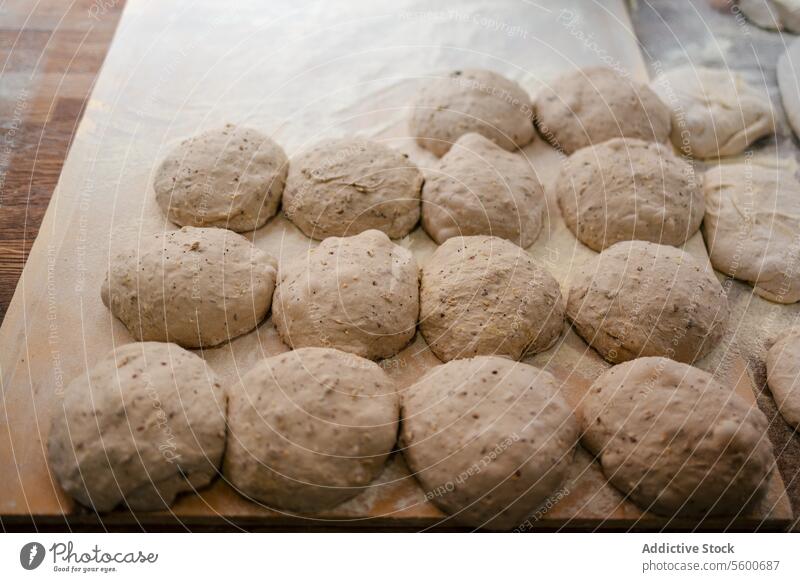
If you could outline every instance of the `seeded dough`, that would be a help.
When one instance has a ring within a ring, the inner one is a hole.
[[[264,225],[277,211],[287,174],[288,160],[282,148],[268,137],[255,130],[227,124],[224,128],[207,132],[185,140],[169,152],[156,171],[154,185],[157,202],[173,223],[183,226],[204,226],[225,228],[238,232],[252,231]]]
[[[431,81],[419,94],[413,105],[410,121],[410,130],[420,146],[429,150],[439,157],[443,156],[462,135],[473,132],[481,134],[508,151],[513,151],[530,143],[534,136],[531,101],[527,93],[516,83],[497,73],[488,70],[474,69],[453,72]]]
[[[650,86],[672,110],[672,125],[671,140],[675,147],[688,156],[699,158],[709,158],[739,154],[757,140],[775,131],[774,117],[768,96],[746,82],[740,74],[731,71],[689,66],[676,69],[661,75]]]
[[[649,87],[631,80],[608,68],[595,67],[576,71],[563,75],[542,90],[536,101],[536,123],[542,136],[553,146],[569,155],[581,148],[602,143],[610,139],[621,137],[634,138],[662,143],[670,135],[670,111]]]
[[[800,219],[800,185],[791,172],[751,163],[719,166],[706,172],[704,186],[706,209],[704,228],[706,243],[713,266],[723,273],[754,285],[755,294],[776,303],[792,303],[800,301],[800,271],[797,264],[799,257],[796,240]]]
[[[691,165],[678,158],[665,145],[634,139],[617,138],[599,145],[581,149],[567,159],[555,183],[555,192],[566,224],[579,240],[594,250],[600,251],[618,242],[628,240],[642,240],[677,246],[682,244],[698,230],[703,219],[704,201],[701,189]]]
[[[708,354],[722,338],[729,311],[725,292],[710,270],[706,269],[687,253],[674,247],[639,241],[617,243],[582,265],[574,275],[567,303],[567,315],[573,322],[577,333],[608,361],[617,363],[644,356],[665,356],[681,362],[690,363]]]
[[[479,355],[500,355],[518,359],[527,354],[544,351],[554,344],[563,329],[564,307],[558,283],[547,270],[538,265],[528,253],[513,243],[497,237],[473,236],[452,238],[439,247],[422,270],[420,297],[420,330],[434,354],[443,361]]]
[[[179,493],[204,487],[216,476],[223,453],[226,431],[225,416],[227,399],[214,373],[202,358],[173,344],[149,342],[128,344],[114,350],[93,368],[74,379],[65,390],[61,408],[57,406],[52,420],[47,447],[50,467],[64,491],[80,503],[101,512],[111,510],[124,501],[131,509],[145,511],[166,509]]]
[[[408,465],[424,489],[426,497],[457,520],[474,527],[510,528],[520,524],[559,489],[571,461],[579,435],[578,426],[571,409],[559,393],[557,380],[550,374],[535,367],[498,357],[481,356],[469,359],[453,361],[434,368],[404,393],[401,443]]]
[[[242,236],[224,229],[184,227],[180,230],[144,237],[138,245],[110,256],[110,269],[101,289],[102,302],[122,321],[134,338],[143,341],[170,341],[189,348],[214,346],[253,330],[265,316],[270,306],[276,278],[276,263],[272,257],[254,246]]]
[[[664,358],[648,357],[618,365],[605,372],[595,381],[583,402],[584,444],[599,457],[604,473],[613,484],[643,508],[663,515],[692,516],[739,514],[751,501],[758,499],[766,488],[773,461],[770,443],[766,434],[769,422],[756,405],[750,404],[702,370]]]
[[[399,399],[389,376],[375,363],[334,349],[304,348],[262,360],[231,389],[229,423],[230,437],[224,460],[224,473],[233,485],[245,495],[274,507],[301,513],[320,511],[339,504],[363,491],[381,473],[386,459],[395,444],[399,420]]]
[[[392,238],[401,238],[410,232],[419,220],[420,210],[420,192],[424,176],[408,156],[379,143],[357,138],[325,140],[293,159],[283,196],[284,211],[289,219],[309,237],[320,240],[332,236],[355,235],[370,229],[379,229]]]
[[[788,330],[782,334],[767,352],[766,364],[768,385],[779,410],[784,419],[796,429],[800,429],[800,328],[796,327]]]
[[[291,347],[332,347],[370,359],[387,358],[399,352],[414,336],[419,312],[418,266],[411,252],[393,243],[380,231],[370,230],[353,237],[330,237],[306,255],[281,266],[280,281],[274,295],[273,320],[283,341]]]
[[[427,233],[439,244],[454,236],[492,235],[507,239],[523,247],[528,247],[535,242],[541,230],[545,203],[544,191],[529,161],[518,155],[506,151],[479,134],[470,133],[461,137],[428,176],[423,187],[422,223]]]
[[[787,30],[794,33],[800,32],[800,1],[796,0],[739,0],[739,6],[741,10],[749,20],[758,26],[770,30]]]

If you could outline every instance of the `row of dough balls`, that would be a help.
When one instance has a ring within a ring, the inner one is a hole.
[[[663,358],[641,358],[611,368],[597,379],[582,404],[583,428],[562,396],[559,382],[548,372],[501,357],[485,356],[453,361],[433,368],[400,395],[387,372],[373,362],[334,349],[304,348],[262,360],[233,386],[223,387],[203,359],[173,344],[149,342],[123,345],[67,386],[62,409],[53,420],[48,442],[49,465],[62,488],[80,503],[102,513],[124,503],[133,510],[164,510],[178,494],[206,487],[221,471],[222,478],[245,497],[274,509],[303,514],[315,514],[341,504],[374,484],[397,442],[411,470],[429,499],[458,522],[475,527],[510,528],[520,524],[558,492],[570,476],[570,466],[579,438],[596,455],[609,481],[644,509],[663,515],[697,516],[737,514],[764,494],[773,462],[764,415],[701,370]]]

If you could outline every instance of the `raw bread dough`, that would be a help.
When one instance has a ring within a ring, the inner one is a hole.
[[[241,493],[270,506],[301,513],[309,513],[330,508],[360,493],[382,472],[385,461],[395,444],[399,420],[399,399],[391,378],[376,364],[348,353],[326,348],[304,348],[262,360],[230,390],[229,443],[225,453],[224,474]]]
[[[581,149],[567,159],[555,183],[555,192],[566,224],[579,240],[594,250],[600,251],[618,242],[628,240],[642,240],[680,246],[698,230],[703,219],[704,205],[702,191],[692,166],[674,155],[668,147],[661,144],[634,139],[617,138],[599,145]]]
[[[429,172],[422,191],[422,224],[428,234],[439,244],[454,236],[492,235],[507,239],[526,248],[535,242],[541,230],[545,205],[544,191],[530,162],[522,156],[508,152],[479,134],[470,133],[461,137],[433,170]]]
[[[618,365],[606,371],[595,381],[583,402],[583,442],[600,460],[604,473],[613,484],[643,508],[667,516],[737,515],[751,502],[757,500],[766,489],[774,460],[767,435],[768,421],[755,404],[750,404],[702,370],[666,358],[648,357]]]
[[[796,0],[739,0],[739,7],[748,19],[761,28],[772,30],[787,30],[794,33],[800,33],[800,1]]]
[[[224,229],[184,227],[178,231],[172,231],[143,238],[137,246],[110,256],[110,269],[101,289],[102,302],[122,321],[134,338],[143,341],[170,341],[189,348],[214,346],[248,332],[256,327],[269,310],[276,279],[276,262],[272,257],[254,246],[242,236]]]
[[[599,144],[613,138],[624,137],[642,139],[648,141],[664,142],[670,133],[670,111],[650,88],[625,77],[609,68],[593,67],[564,74],[542,90],[536,99],[536,123],[542,136],[554,147],[569,155],[581,148]]]
[[[550,273],[535,262],[525,250],[504,239],[486,236],[453,237],[439,247],[422,269],[420,297],[420,331],[436,356],[444,361],[479,355],[498,355],[519,359],[526,354],[544,351],[556,342],[563,328],[564,308],[559,285]]]
[[[332,347],[370,359],[387,358],[399,352],[414,336],[419,312],[418,265],[410,251],[392,243],[384,232],[370,230],[353,237],[329,238],[303,256],[281,266],[280,281],[273,299],[273,320],[283,341],[294,348],[313,346]]]
[[[758,139],[775,132],[774,116],[768,95],[747,83],[742,75],[733,71],[686,66],[662,74],[651,83],[651,87],[672,110],[672,125],[671,140],[674,146],[688,156],[696,158],[709,158],[739,154]]]
[[[766,299],[779,303],[792,303],[800,301],[800,213],[800,184],[790,171],[749,163],[732,165],[721,165],[706,172],[704,183],[706,206],[704,229],[706,244],[714,268],[728,275],[752,284],[756,293]]]
[[[796,136],[800,136],[800,82],[798,78],[800,74],[800,39],[795,39],[791,43],[784,54],[779,58],[777,66],[777,80],[784,109],[789,123]]]
[[[530,96],[516,83],[493,71],[474,69],[453,72],[433,80],[422,90],[414,103],[410,119],[410,134],[415,136],[420,146],[442,157],[462,135],[472,132],[478,133],[493,141],[506,150],[513,151],[530,143],[534,136]]]
[[[616,363],[644,356],[666,356],[678,361],[690,363],[708,354],[722,338],[729,311],[725,293],[710,269],[706,269],[689,254],[675,247],[640,241],[618,242],[582,265],[574,275],[567,303],[567,315],[573,322],[578,333],[608,361]]]
[[[173,223],[183,226],[204,226],[225,228],[238,232],[252,231],[262,226],[277,212],[287,175],[288,160],[282,148],[268,137],[255,130],[229,124],[221,129],[209,131],[185,140],[170,151],[157,169],[153,184],[157,202]]]
[[[401,238],[410,232],[419,220],[420,210],[420,192],[424,176],[407,155],[379,143],[358,138],[344,138],[323,141],[293,159],[283,196],[283,208],[288,218],[309,237],[320,240],[332,236],[355,235],[370,229],[382,230],[391,238]]]
[[[404,393],[401,443],[404,455],[412,472],[420,482],[428,499],[459,521],[474,527],[512,528],[531,516],[549,497],[557,493],[564,479],[579,437],[578,426],[571,409],[559,392],[559,384],[551,374],[538,368],[499,357],[481,356],[469,359],[453,361],[434,368]]]
[[[204,487],[217,475],[225,444],[226,430],[226,397],[214,373],[204,360],[174,344],[148,342],[127,344],[113,351],[93,368],[74,379],[65,390],[62,407],[56,407],[49,434],[47,451],[51,470],[65,491],[80,503],[101,512],[111,510],[124,501],[132,510],[165,510],[179,493]]]
[[[800,328],[796,327],[788,330],[782,334],[767,352],[766,364],[768,384],[779,411],[785,420],[796,429],[800,429]]]

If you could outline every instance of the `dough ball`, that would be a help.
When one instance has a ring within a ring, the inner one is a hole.
[[[241,493],[271,506],[300,513],[316,512],[339,504],[361,492],[382,472],[385,461],[395,444],[399,421],[399,399],[389,376],[375,363],[337,350],[324,348],[304,348],[262,360],[231,389],[229,420],[230,437],[224,460],[224,474]]]
[[[560,395],[556,379],[549,373],[528,365],[493,356],[481,356],[469,359],[453,361],[434,368],[404,393],[401,441],[404,455],[412,472],[420,482],[428,499],[459,521],[475,527],[511,528],[521,523],[561,487],[579,437],[578,426],[571,408]]]
[[[750,404],[702,370],[666,358],[646,357],[621,364],[606,371],[595,381],[583,402],[584,443],[598,458],[609,481],[643,508],[667,516],[707,516],[737,514],[766,489],[773,461],[770,442],[767,436],[768,421],[755,404]]]
[[[102,301],[138,341],[170,341],[187,348],[212,347],[253,330],[266,315],[270,306],[276,279],[276,263],[272,257],[254,246],[242,236],[224,229],[184,227],[178,231],[167,232],[143,238],[138,245],[110,256],[110,268],[101,290]]]
[[[740,74],[725,70],[717,70],[690,66],[676,69],[661,75],[650,86],[672,110],[672,125],[671,140],[675,147],[688,156],[699,158],[709,158],[739,154],[755,141],[775,132],[774,117],[768,96],[746,82]]]
[[[791,328],[779,337],[767,353],[766,365],[768,385],[779,410],[784,419],[796,429],[800,429],[800,375],[800,328]]]
[[[644,356],[665,356],[681,362],[690,363],[708,354],[722,338],[729,311],[724,290],[713,274],[686,252],[674,247],[639,241],[617,243],[582,265],[574,275],[567,303],[567,314],[574,324],[576,332],[608,361],[618,363]]]
[[[227,124],[224,128],[206,132],[185,140],[169,152],[156,171],[153,183],[157,202],[173,223],[183,226],[202,226],[226,228],[238,232],[247,232],[261,227],[277,212],[287,175],[288,160],[282,148],[268,137],[255,130]]]
[[[400,238],[408,234],[418,222],[420,213],[420,192],[424,176],[407,155],[379,143],[357,138],[325,140],[293,159],[283,197],[283,207],[288,218],[307,236],[320,240],[333,236],[355,235],[370,229],[382,230],[391,238]]]
[[[453,237],[439,247],[422,270],[420,297],[420,330],[434,354],[443,361],[479,355],[499,355],[518,360],[526,354],[544,351],[554,344],[563,329],[564,307],[558,283],[549,272],[537,264],[527,252],[510,242],[495,236]]]
[[[787,30],[794,33],[800,33],[800,2],[796,0],[738,0],[740,10],[749,20],[758,26],[770,30]]]
[[[410,119],[410,131],[420,145],[441,158],[462,135],[473,132],[484,136],[508,151],[513,151],[530,143],[534,136],[531,101],[525,90],[516,83],[493,71],[474,69],[453,72],[431,81],[420,93],[414,103]]]
[[[217,475],[225,444],[227,399],[213,371],[200,357],[173,344],[149,342],[123,345],[99,361],[96,366],[74,379],[66,388],[61,406],[56,405],[47,445],[48,457],[51,470],[66,493],[82,504],[101,512],[111,510],[124,501],[132,510],[165,510],[179,493],[204,487]]]
[[[566,224],[579,240],[594,250],[600,251],[620,241],[642,240],[677,246],[681,245],[699,229],[704,214],[704,201],[701,188],[691,165],[678,158],[665,145],[634,139],[617,138],[604,143],[579,150],[567,159],[555,183],[556,196]]]
[[[423,188],[422,224],[427,233],[439,244],[455,236],[492,235],[507,239],[523,247],[528,247],[535,242],[541,230],[545,205],[544,191],[529,161],[519,155],[508,152],[479,134],[470,133],[461,137],[428,175]]]
[[[797,236],[800,223],[800,184],[789,171],[749,164],[721,165],[706,172],[704,182],[706,209],[704,228],[706,243],[713,266],[724,274],[746,281],[754,286],[755,293],[764,298],[777,303],[792,303],[800,301],[800,270],[798,266]]]
[[[417,263],[410,251],[392,243],[383,232],[371,230],[352,237],[329,238],[303,256],[281,266],[280,281],[274,296],[273,320],[283,341],[291,347],[332,347],[374,360],[394,356],[414,337],[419,310],[419,280]]]
[[[569,155],[579,149],[620,137],[634,138],[662,143],[670,134],[670,111],[649,87],[631,80],[608,68],[596,67],[576,71],[563,75],[542,90],[536,101],[536,123],[542,136],[554,147]]]

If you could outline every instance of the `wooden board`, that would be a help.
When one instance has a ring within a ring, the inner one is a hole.
[[[5,522],[34,515],[39,523],[89,523],[94,519],[65,496],[53,482],[43,454],[52,406],[68,381],[116,346],[132,339],[101,303],[98,292],[113,247],[136,244],[140,237],[172,227],[154,204],[150,183],[155,165],[174,140],[229,121],[261,128],[282,144],[290,154],[319,137],[356,133],[378,139],[407,153],[424,169],[436,161],[407,137],[405,121],[411,97],[426,75],[455,68],[488,67],[516,79],[531,92],[560,71],[592,64],[610,64],[644,80],[646,73],[622,3],[496,1],[487,12],[482,1],[460,2],[434,12],[421,0],[352,3],[344,6],[320,3],[300,14],[288,0],[261,4],[237,4],[236,11],[212,1],[175,3],[135,0],[128,4],[0,335],[3,397],[0,436],[0,512]],[[102,518],[104,523],[169,523],[288,527],[425,527],[453,525],[429,502],[396,454],[377,483],[358,497],[328,513],[313,518],[286,516],[242,499],[220,481],[201,494],[182,497],[170,512],[135,515],[120,511]],[[568,480],[533,527],[695,527],[699,524],[644,514],[607,485],[597,463],[581,449]],[[576,406],[592,379],[608,366],[570,330],[554,348],[529,360],[562,378],[567,396]],[[264,356],[285,351],[269,319],[254,332],[203,355],[227,383],[234,380]],[[547,266],[565,287],[572,269],[594,254],[574,240],[550,199],[544,234],[529,251]],[[704,528],[780,528],[792,516],[779,475],[773,474],[765,501],[731,518],[704,522]],[[311,243],[281,215],[254,234],[254,243],[283,261],[305,251]],[[745,365],[726,342],[700,364],[754,402]],[[438,362],[420,338],[384,367],[405,386]],[[558,169],[560,157],[540,140],[524,150],[546,184]],[[398,243],[411,249],[422,264],[436,246],[419,229]],[[687,250],[708,261],[699,235],[688,243]]]

